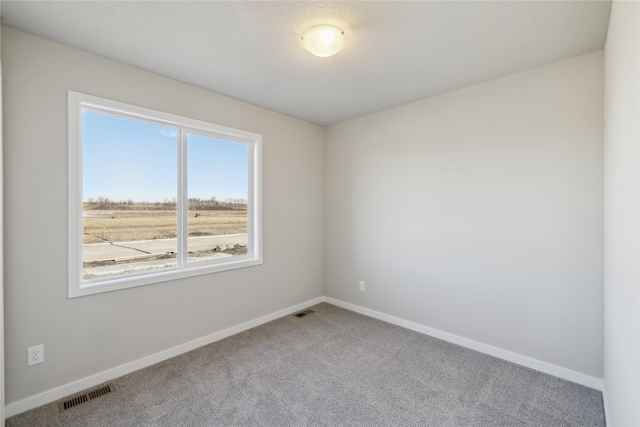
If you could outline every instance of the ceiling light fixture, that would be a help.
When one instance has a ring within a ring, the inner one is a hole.
[[[319,25],[311,28],[304,33],[301,38],[302,42],[304,48],[313,54],[320,57],[328,57],[333,55],[343,49],[344,45],[344,31],[330,25]]]

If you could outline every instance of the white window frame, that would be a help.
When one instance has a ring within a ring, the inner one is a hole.
[[[76,92],[68,91],[69,221],[68,247],[69,298],[146,285],[262,264],[262,224],[261,175],[262,139],[261,135],[124,103]],[[178,160],[177,229],[178,253],[177,266],[161,269],[86,280],[83,277],[83,171],[82,112],[86,110],[128,119],[133,119],[157,125],[177,127],[180,151]],[[187,226],[188,198],[185,192],[188,187],[186,166],[187,133],[246,144],[249,148],[248,237],[247,254],[200,261],[187,261],[188,255],[186,249],[188,238]]]

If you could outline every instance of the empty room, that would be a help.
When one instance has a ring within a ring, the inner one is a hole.
[[[2,225],[0,332],[0,419],[10,426],[640,426],[640,1],[1,1]]]

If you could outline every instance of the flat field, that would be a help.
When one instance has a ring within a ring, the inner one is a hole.
[[[175,238],[177,231],[177,212],[173,210],[149,210],[135,207],[128,209],[100,210],[84,209],[84,244],[111,242],[120,242]],[[236,209],[232,210],[188,210],[188,236],[205,236],[247,233],[248,218],[246,209]]]

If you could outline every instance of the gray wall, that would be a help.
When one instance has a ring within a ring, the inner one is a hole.
[[[320,127],[11,29],[2,27],[2,62],[4,69],[5,212],[6,382],[7,404],[65,384],[322,295],[323,291],[322,219],[323,193],[323,131]],[[263,138],[263,168],[264,264],[260,266],[73,299],[67,297],[67,93],[69,89],[262,134]],[[44,343],[45,364],[26,367],[26,347]]]
[[[325,133],[325,295],[599,378],[603,376],[603,51],[599,51],[328,127]],[[358,279],[366,282],[366,292],[358,291]]]
[[[596,52],[339,124],[326,129],[112,61],[2,27],[2,63],[4,67],[6,378],[8,404],[324,294],[595,377],[603,377],[603,52]],[[67,296],[67,118],[66,91],[70,89],[259,133],[264,137],[264,265],[256,267],[69,300]],[[46,363],[26,368],[26,347],[45,343]],[[366,280],[367,292],[358,292],[358,280]]]
[[[0,425],[4,426],[5,414],[5,397],[4,399],[5,381],[4,354],[4,300],[3,257],[4,247],[0,242],[0,301],[3,303],[0,306]],[[2,160],[3,143],[2,130],[3,123],[2,114],[2,107],[0,104],[0,241],[3,242],[3,230],[2,225],[4,208],[3,210],[2,181],[2,173],[3,169]],[[2,66],[0,60],[0,82],[2,81]],[[2,100],[2,86],[0,83],[0,101]],[[0,59],[1,57],[1,46],[0,48]],[[1,36],[0,38],[0,47],[1,45]]]
[[[640,68],[639,63],[640,7],[638,2],[623,2],[615,1],[612,5],[605,52],[605,314],[604,378],[605,382],[605,402],[609,423],[615,426],[640,425],[640,254],[640,179],[640,131],[639,127],[640,111]]]

